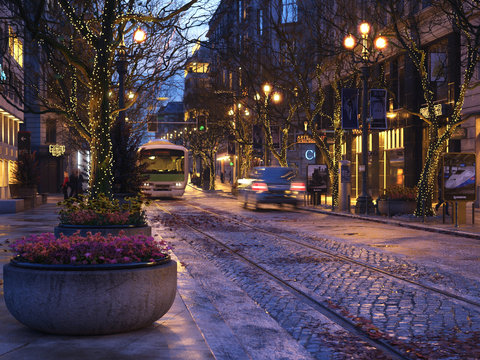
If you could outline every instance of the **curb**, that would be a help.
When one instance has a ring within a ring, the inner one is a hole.
[[[467,232],[459,230],[438,228],[438,227],[426,225],[412,224],[401,221],[383,219],[381,218],[374,218],[361,215],[328,211],[320,209],[312,209],[304,207],[301,208],[306,211],[322,213],[322,214],[346,217],[361,220],[374,222],[392,225],[396,225],[402,227],[431,232],[439,233],[480,240],[480,234],[472,233]]]

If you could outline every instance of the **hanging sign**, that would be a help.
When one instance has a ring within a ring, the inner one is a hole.
[[[384,89],[370,89],[370,115],[371,119],[370,128],[374,129],[387,130],[387,113],[386,109],[387,99],[387,91]]]
[[[32,152],[31,151],[31,132],[27,131],[18,131],[17,138],[18,142],[18,148],[19,154],[28,153]]]
[[[358,116],[358,89],[351,89],[345,88],[341,90],[341,125],[343,129],[359,129]]]
[[[302,135],[297,135],[297,143],[315,143],[315,140],[309,135],[306,134]]]
[[[65,147],[64,145],[60,145],[57,144],[53,145],[49,145],[49,151],[53,156],[57,157],[62,156],[65,152]]]

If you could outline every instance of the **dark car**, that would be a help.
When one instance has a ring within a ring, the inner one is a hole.
[[[300,196],[305,190],[305,183],[297,180],[293,169],[288,167],[255,167],[249,174],[248,178],[239,180],[239,199],[245,208],[252,203],[256,210],[260,204],[290,204],[296,207],[301,200]]]

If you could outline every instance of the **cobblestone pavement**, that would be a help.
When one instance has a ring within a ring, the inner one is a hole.
[[[438,294],[422,288],[345,261],[334,259],[311,249],[305,248],[274,236],[241,228],[229,221],[196,212],[180,203],[161,203],[177,212],[193,226],[198,227],[210,235],[221,239],[238,253],[250,259],[341,314],[367,332],[371,337],[384,340],[394,345],[411,358],[446,358],[459,359],[480,357],[478,344],[480,329],[480,308],[476,306]],[[277,285],[265,280],[263,276],[226,252],[214,246],[202,236],[192,232],[177,221],[173,221],[160,212],[151,210],[159,216],[152,219],[155,226],[175,229],[179,236],[170,239],[177,247],[183,238],[253,299],[316,358],[377,358],[379,354],[371,355],[372,350],[368,345],[343,332],[329,332],[324,319],[314,310]],[[403,257],[383,251],[324,238],[319,233],[313,234],[291,224],[271,221],[271,215],[234,216],[296,239],[395,273],[401,276],[445,290],[452,291],[473,301],[478,300],[479,279],[466,277],[445,270],[408,261]],[[310,214],[303,214],[303,221],[307,223]],[[341,347],[333,347],[335,343],[342,343]]]

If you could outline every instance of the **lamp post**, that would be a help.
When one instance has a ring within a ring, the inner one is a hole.
[[[344,39],[344,47],[350,50],[354,50],[357,45],[361,44],[361,59],[358,61],[361,65],[360,69],[362,73],[363,89],[362,120],[362,158],[364,169],[362,176],[362,192],[356,200],[355,213],[358,214],[367,214],[374,211],[371,194],[370,196],[367,184],[368,186],[368,127],[367,123],[368,91],[369,65],[374,63],[379,59],[370,60],[372,45],[369,38],[370,26],[367,22],[362,22],[359,27],[361,35],[361,41],[357,42],[355,38],[351,35],[349,35]],[[386,47],[387,43],[385,38],[380,36],[374,39],[373,46],[381,51]]]
[[[240,178],[240,145],[238,141],[235,141],[235,149],[234,162],[233,160],[234,165],[234,169],[233,173],[234,175],[233,184]],[[241,103],[237,103],[232,110],[229,111],[229,115],[233,116],[233,129],[236,135],[239,130],[236,125],[240,125],[239,122],[240,121],[242,104]],[[248,109],[245,109],[245,115],[248,116],[249,114]]]
[[[270,98],[270,94],[272,91],[272,86],[268,83],[263,85],[263,91],[265,95],[264,100],[264,123],[266,126],[270,126],[270,122],[268,119],[268,106]],[[265,156],[264,165],[268,166],[269,155],[268,146],[265,145],[265,151],[264,158]],[[279,93],[274,93],[271,97],[274,102],[277,103],[281,101],[281,97]]]
[[[127,73],[128,66],[127,53],[127,49],[122,35],[122,41],[118,49],[117,53],[118,57],[116,63],[116,69],[119,76],[119,97],[118,101],[119,105],[119,109],[122,109],[125,107],[125,77]],[[140,28],[134,31],[133,37],[134,41],[138,44],[142,43],[146,38],[146,33]],[[119,118],[120,130],[122,134],[125,127],[125,110],[119,110]]]

